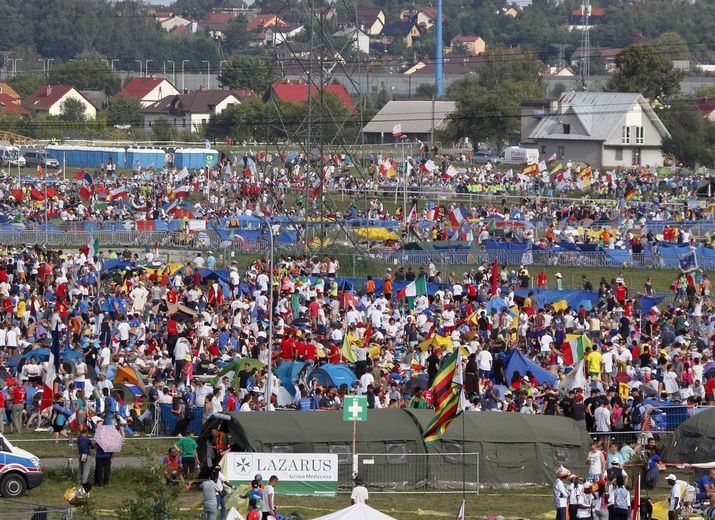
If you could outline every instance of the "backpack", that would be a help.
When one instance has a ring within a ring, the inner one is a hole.
[[[641,407],[642,406],[638,405],[633,407],[633,409],[631,413],[631,422],[633,426],[640,425],[642,421],[642,414]]]
[[[625,425],[624,413],[621,413],[618,418],[614,426],[614,430],[619,431],[623,430]]]
[[[185,418],[188,420],[193,420],[196,416],[196,409],[195,405],[191,404],[190,404],[185,407]]]

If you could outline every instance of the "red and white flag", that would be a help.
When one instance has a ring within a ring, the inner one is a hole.
[[[631,520],[638,520],[640,517],[640,475],[636,481],[634,488],[632,510],[632,516]]]
[[[464,520],[465,516],[465,500],[463,499],[457,516],[457,520]]]
[[[393,137],[400,137],[402,134],[401,128],[401,124],[397,124],[393,126],[393,128],[392,133]]]
[[[556,161],[557,159],[557,154],[555,153],[549,157],[548,162]]]
[[[186,198],[189,194],[189,186],[187,185],[183,185],[173,191],[176,198]]]
[[[113,201],[120,199],[126,198],[126,189],[123,185],[119,187],[114,189],[110,191],[109,196],[110,194],[110,199]]]

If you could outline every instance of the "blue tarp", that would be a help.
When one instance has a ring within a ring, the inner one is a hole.
[[[510,382],[514,372],[518,371],[523,377],[528,370],[533,374],[539,384],[546,382],[552,385],[558,380],[558,377],[540,366],[522,354],[518,349],[514,348],[507,355],[504,361],[504,373],[507,381]]]
[[[565,300],[570,307],[577,310],[579,305],[583,300],[589,300],[592,304],[598,302],[598,295],[596,292],[573,290],[569,291],[565,290],[560,291],[555,289],[545,289],[519,288],[514,291],[515,296],[521,298],[526,298],[531,291],[537,298],[539,308],[543,308],[543,304],[551,304],[558,301]]]
[[[642,312],[644,314],[651,310],[652,307],[659,304],[664,301],[665,297],[660,297],[654,298],[642,296],[641,298]]]

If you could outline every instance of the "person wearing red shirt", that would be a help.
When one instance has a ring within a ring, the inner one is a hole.
[[[315,363],[316,361],[316,356],[317,348],[315,344],[311,341],[306,344],[306,349],[305,360],[310,363]]]
[[[300,340],[296,342],[295,351],[296,349],[296,356],[298,361],[305,361],[307,353],[307,345],[304,341]]]
[[[537,277],[537,287],[542,288],[547,288],[548,284],[548,277],[545,269],[542,269],[542,270]]]
[[[615,290],[615,295],[617,300],[621,305],[625,305],[625,300],[627,296],[627,289],[622,282],[619,282],[619,283]]]
[[[23,418],[27,395],[25,388],[21,385],[15,383],[15,385],[12,389],[11,393],[12,405],[12,425],[15,433],[22,433]]]
[[[708,378],[705,388],[706,397],[706,401],[710,406],[715,400],[715,377]]]
[[[292,336],[288,335],[281,340],[281,358],[285,361],[292,361],[294,358],[295,344],[295,340]]]
[[[333,364],[340,363],[341,359],[341,353],[340,349],[337,344],[332,344],[329,354],[329,363]]]

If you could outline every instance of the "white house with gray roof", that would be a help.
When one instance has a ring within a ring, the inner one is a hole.
[[[448,117],[456,108],[456,102],[443,100],[435,101],[425,101],[415,100],[397,101],[393,100],[388,102],[362,130],[365,137],[365,142],[371,144],[400,142],[403,137],[412,141],[418,140],[430,142],[432,133],[444,130],[448,122]],[[396,125],[400,125],[402,136],[393,138],[393,129]]]
[[[558,160],[574,160],[605,167],[662,164],[661,142],[669,133],[645,98],[639,93],[579,92],[562,94],[558,99],[523,102],[521,106],[521,145],[539,149],[541,159],[547,159],[556,153]]]

